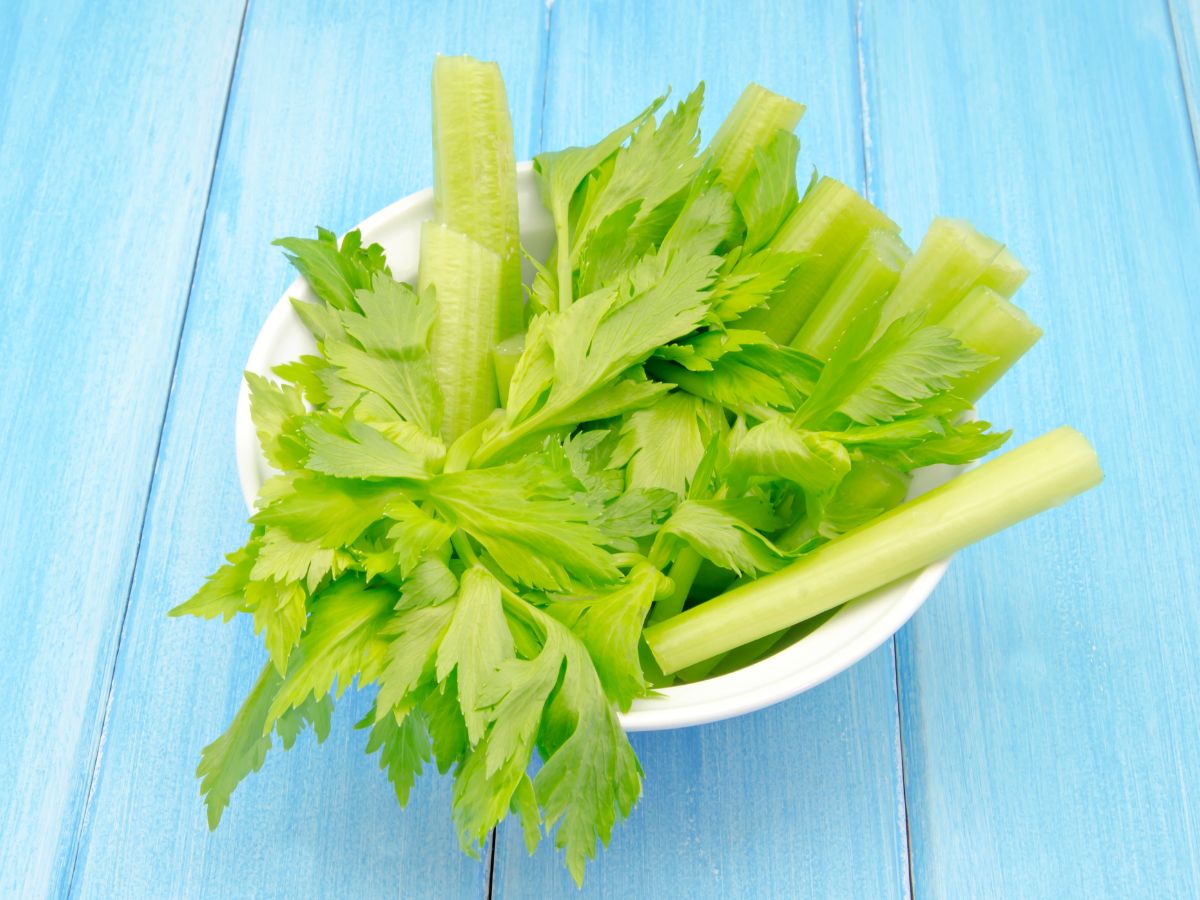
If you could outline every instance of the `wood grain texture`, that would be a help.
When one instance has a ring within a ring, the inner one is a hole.
[[[171,9],[160,3],[130,0],[117,15],[94,3],[43,4],[8,0],[0,5],[0,384],[0,495],[4,500],[0,539],[5,569],[0,595],[0,896],[39,897],[63,888],[90,775],[138,541],[236,45],[243,0],[225,0]]]
[[[635,735],[634,746],[646,771],[645,794],[630,820],[618,829],[608,850],[589,868],[584,891],[578,895],[548,842],[529,860],[516,827],[504,823],[498,832],[494,892],[497,898],[554,897],[905,897],[908,881],[891,644],[832,682],[775,708],[733,721],[667,733]],[[632,116],[669,84],[679,99],[703,78],[707,83],[707,106],[701,128],[710,135],[747,82],[755,80],[810,104],[800,132],[804,148],[801,167],[814,162],[822,171],[861,185],[861,136],[853,12],[849,4],[810,4],[802,16],[771,3],[585,3],[561,0],[553,5],[543,146],[549,148],[597,140],[608,129]]]
[[[987,417],[1015,427],[1017,441],[1069,421],[1094,440],[1108,476],[1094,493],[961,554],[942,588],[900,638],[902,702],[915,895],[926,897],[1194,897],[1200,894],[1200,571],[1200,462],[1196,438],[1200,281],[1193,261],[1200,242],[1200,193],[1167,9],[1160,3],[944,5],[867,3],[863,25],[874,181],[881,203],[914,237],[936,211],[966,217],[1008,242],[1034,273],[1017,299],[1046,330],[1046,338],[980,407]]]
[[[488,868],[459,854],[449,819],[448,783],[435,777],[422,784],[402,813],[374,759],[364,756],[365,733],[349,728],[366,709],[362,697],[343,701],[330,739],[319,748],[308,735],[290,753],[277,753],[237,791],[218,831],[208,834],[193,772],[201,747],[223,731],[265,657],[250,629],[165,617],[246,534],[233,456],[233,412],[240,370],[259,326],[292,276],[272,238],[311,231],[315,223],[344,230],[376,209],[431,182],[429,75],[434,51],[469,52],[502,62],[517,123],[518,153],[527,154],[540,109],[545,15],[541,2],[526,3],[506,16],[493,15],[485,3],[391,5],[314,2],[254,2],[248,13],[122,645],[95,789],[82,836],[73,891],[83,897],[451,897],[484,895]]]
[[[1169,0],[1168,6],[1171,16],[1175,44],[1191,127],[1193,150],[1200,166],[1200,0]]]

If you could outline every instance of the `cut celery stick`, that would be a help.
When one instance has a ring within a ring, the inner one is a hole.
[[[954,393],[972,402],[977,400],[1042,337],[1042,330],[1028,319],[1024,312],[994,290],[981,286],[973,289],[939,323],[948,329],[965,345],[994,359],[980,369],[960,379],[954,387]]]
[[[443,396],[442,436],[448,443],[488,416],[499,404],[492,352],[498,341],[499,310],[495,301],[502,281],[502,261],[497,254],[458,231],[433,222],[425,222],[421,234],[418,289],[424,296],[432,287],[437,307],[437,315],[431,335],[431,355]]]
[[[674,585],[670,594],[656,600],[648,619],[649,622],[663,621],[676,615],[681,612],[704,559],[689,546],[684,546],[678,552],[667,574],[671,579]]]
[[[912,254],[906,244],[893,231],[873,230],[841,269],[792,342],[792,346],[823,362],[828,360],[833,348],[856,317],[886,298],[896,286],[905,265]]]
[[[783,291],[771,299],[769,306],[752,309],[738,322],[738,328],[761,329],[779,343],[789,343],[833,281],[838,271],[873,229],[899,233],[898,226],[861,196],[843,183],[827,177],[819,180],[803,199],[768,246],[777,251],[808,254]]]
[[[709,144],[708,155],[719,172],[717,179],[735,194],[753,164],[755,150],[766,145],[778,130],[793,131],[799,122],[805,110],[804,106],[751,82],[743,92]]]
[[[485,302],[499,306],[499,336],[503,338],[522,330],[523,324],[519,230],[513,134],[504,85],[498,66],[468,57],[436,57],[433,72],[434,203],[436,220],[461,233],[498,255],[502,264],[502,283],[497,296]]]
[[[503,340],[493,348],[493,357],[496,381],[501,405],[507,406],[509,389],[516,365],[524,349],[525,339],[525,332],[520,332]]]
[[[1028,276],[1029,272],[1008,249],[1004,247],[976,282],[979,285],[991,288],[1005,298],[1011,298],[1025,281]]]
[[[879,334],[893,321],[911,312],[924,311],[927,324],[937,323],[975,285],[1001,253],[1003,246],[998,242],[982,234],[963,220],[938,217],[934,219],[914,256],[905,268],[895,289],[883,306],[878,329]]]
[[[1099,483],[1103,476],[1093,448],[1079,432],[1064,426],[992,460],[822,546],[795,563],[646,629],[643,635],[665,674],[673,673],[803,621],[933,563],[974,542],[1061,503]]]

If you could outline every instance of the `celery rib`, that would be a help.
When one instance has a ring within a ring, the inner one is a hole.
[[[806,257],[783,290],[771,299],[769,306],[752,309],[739,321],[739,327],[762,330],[779,343],[789,343],[804,323],[816,304],[829,288],[839,270],[873,229],[897,234],[900,227],[848,186],[829,177],[821,179],[805,196],[768,246],[774,251],[803,253]]]
[[[789,132],[794,130],[804,113],[804,106],[752,82],[745,89],[709,144],[708,155],[718,173],[718,180],[734,194],[742,183],[753,164],[755,150],[765,146],[780,129]]]
[[[800,561],[646,629],[645,639],[665,674],[673,673],[801,622],[931,564],[972,543],[1063,502],[1099,483],[1103,476],[1094,450],[1084,437],[1069,427],[1060,427],[949,482],[820,547]]]

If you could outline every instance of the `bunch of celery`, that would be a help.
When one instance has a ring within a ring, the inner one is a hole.
[[[394,280],[379,245],[363,246],[359,233],[279,241],[322,302],[294,304],[320,351],[274,369],[279,381],[248,374],[252,413],[264,453],[278,473],[262,486],[249,539],[176,614],[251,617],[270,658],[228,731],[204,750],[198,772],[214,828],[240,779],[260,766],[276,735],[287,748],[307,725],[326,735],[334,698],[352,682],[375,691],[374,708],[361,724],[402,805],[426,764],[454,772],[453,815],[464,849],[474,851],[510,810],[518,816],[530,849],[550,833],[575,878],[640,796],[641,770],[615,715],[658,687],[747,664],[811,631],[848,601],[1096,484],[1101,476],[1089,444],[1069,428],[1052,432],[917,499],[903,503],[912,470],[935,463],[966,463],[999,448],[1007,436],[963,414],[1041,335],[1009,300],[1027,273],[1006,249],[959,220],[937,219],[914,254],[890,219],[841,182],[821,177],[800,191],[795,174],[801,106],[752,84],[703,150],[698,130],[702,87],[658,119],[662,98],[595,145],[539,155],[535,172],[558,242],[523,289],[511,123],[498,68],[467,58],[438,58],[433,74],[435,219],[424,226],[416,287]]]

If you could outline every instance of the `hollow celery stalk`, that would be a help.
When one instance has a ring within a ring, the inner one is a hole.
[[[1029,273],[1023,265],[1007,248],[1003,248],[977,281],[978,285],[989,287],[1005,298],[1011,298],[1025,281]]]
[[[804,106],[754,83],[750,83],[743,92],[709,144],[708,154],[715,168],[719,171],[718,180],[735,193],[754,163],[754,150],[766,146],[778,130],[793,131],[804,113]]]
[[[464,56],[454,57],[438,56],[433,67],[433,139],[435,220],[461,233],[496,254],[502,262],[502,285],[496,297],[485,302],[498,306],[499,336],[503,338],[522,330],[523,320],[518,212],[512,127],[504,85],[498,65]]]
[[[821,361],[827,361],[835,345],[855,318],[886,298],[896,286],[905,265],[912,253],[896,233],[874,229],[841,269],[792,342],[792,346]]]
[[[664,672],[670,674],[810,618],[930,564],[974,542],[1061,503],[1099,483],[1103,476],[1093,448],[1081,434],[1064,426],[996,458],[822,546],[782,570],[749,583],[645,630],[644,637]]]
[[[1042,330],[1028,319],[1024,312],[998,293],[987,287],[980,286],[975,288],[944,317],[940,324],[948,329],[965,345],[994,359],[980,369],[964,377],[955,385],[954,392],[973,402],[978,399],[1042,337]]]
[[[785,288],[771,300],[769,306],[752,309],[739,321],[739,327],[763,330],[779,343],[789,343],[833,281],[841,267],[872,230],[882,230],[897,234],[899,227],[855,191],[837,180],[825,177],[821,179],[805,196],[769,244],[775,251],[803,253],[807,255]]]
[[[963,220],[938,217],[934,219],[914,256],[905,269],[896,287],[884,305],[879,324],[880,333],[894,320],[914,311],[925,311],[927,323],[932,324],[941,320],[989,270],[1003,249],[1003,245],[980,232]]]
[[[498,394],[492,352],[498,341],[499,309],[495,301],[501,286],[503,263],[497,254],[458,231],[434,222],[427,222],[422,226],[418,286],[423,296],[432,288],[437,306],[437,315],[431,335],[431,356],[442,393],[444,406],[442,431],[448,443],[488,416],[498,405]]]

